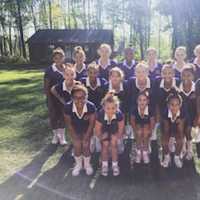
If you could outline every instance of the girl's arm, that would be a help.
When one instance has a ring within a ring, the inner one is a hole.
[[[130,123],[132,127],[134,132],[136,132],[137,131],[137,127],[135,119],[135,118],[136,117],[131,115],[131,118]]]
[[[118,122],[118,131],[116,135],[117,135],[118,139],[121,139],[124,134],[125,130],[125,120],[124,119]]]
[[[85,135],[84,136],[84,140],[89,140],[93,133],[94,127],[96,116],[95,112],[94,114],[91,114],[89,118],[89,126],[87,130]]]
[[[150,120],[150,131],[152,135],[152,132],[154,129],[156,122],[155,117],[151,117]]]
[[[66,126],[67,124],[67,129],[69,130],[69,134],[72,140],[76,140],[77,138],[76,132],[75,131],[72,125],[71,119],[69,115],[64,114],[64,119]]]
[[[62,104],[66,104],[65,103],[64,97],[63,99],[56,90],[56,85],[51,88],[51,92]]]
[[[101,141],[102,137],[102,123],[100,123],[97,119],[95,123],[95,129],[94,127],[95,132],[95,134]]]

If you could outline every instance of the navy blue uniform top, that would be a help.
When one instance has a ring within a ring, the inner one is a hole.
[[[131,111],[137,108],[137,102],[138,94],[141,92],[137,85],[137,79],[134,77],[133,77],[129,79],[128,84],[128,106],[129,112],[131,115]],[[149,102],[150,100],[149,104],[153,110],[155,106],[154,103],[155,105],[155,103],[153,95],[153,85],[154,85],[153,81],[148,78],[147,81],[147,85],[145,90],[143,91],[147,91],[149,94]]]
[[[199,98],[200,96],[200,80],[199,78],[196,82],[195,86],[196,94]]]
[[[87,68],[85,64],[84,63],[83,67],[80,72],[76,71],[76,80],[79,81],[80,81],[81,78],[86,77],[87,77]]]
[[[120,88],[119,92],[116,92],[115,95],[119,98],[120,102],[120,110],[124,113],[128,111],[128,88],[127,81],[123,81],[121,85],[120,84]],[[104,85],[104,96],[107,92],[112,91],[113,91],[113,89],[111,85],[111,82],[110,81],[108,82]]]
[[[77,112],[75,104],[74,105],[73,101],[69,101],[71,102],[66,103],[64,107],[64,113],[70,117],[72,125],[75,130],[77,134],[84,134],[87,130],[89,126],[89,119],[90,115],[95,113],[96,112],[96,108],[94,104],[92,102],[88,101],[87,101],[83,109],[82,116],[79,116],[78,112]]]
[[[109,135],[114,134],[118,131],[119,127],[118,126],[118,122],[122,121],[124,119],[123,116],[122,112],[120,110],[116,112],[116,113],[112,118],[110,122],[106,114],[103,109],[101,110],[97,113],[97,121],[102,124],[102,133],[108,133]]]
[[[101,78],[97,78],[97,84],[95,88],[93,88],[90,84],[88,76],[87,78],[85,77],[86,78],[82,78],[80,81],[87,87],[88,91],[88,100],[95,104],[95,105],[98,111],[101,107],[101,103],[102,99],[104,96],[104,87],[107,82],[105,79]]]
[[[180,89],[179,91],[181,96],[183,100],[183,106],[184,106],[186,111],[187,111],[189,117],[188,118],[189,122],[188,120],[189,125],[191,125],[192,126],[194,122],[195,118],[197,114],[197,107],[196,102],[197,102],[196,98],[195,83],[193,83],[191,91],[187,93],[184,92],[182,84],[181,84],[179,89]]]
[[[144,112],[144,116],[141,116],[139,109],[140,108],[135,108],[132,112],[131,114],[134,118],[135,116],[135,123],[138,125],[143,126],[147,124],[151,124],[150,123],[151,118],[155,116],[154,114],[154,110],[148,106],[147,106]]]
[[[48,79],[49,80],[50,88],[55,85],[63,81],[64,79],[62,72],[60,72],[56,67],[54,63],[53,65],[48,67],[48,68],[45,69],[44,78],[44,79]]]
[[[130,66],[127,64],[126,60],[124,60],[121,64],[120,62],[118,66],[124,73],[124,79],[126,80],[130,79],[130,78],[135,76],[135,67],[137,64],[138,63],[134,60],[132,60],[132,62]]]
[[[100,78],[104,78],[106,80],[110,79],[109,78],[109,72],[113,67],[117,66],[117,63],[115,61],[111,60],[110,59],[108,65],[104,67],[100,65],[99,59],[98,61],[97,59],[97,63],[99,66],[99,76]]]
[[[171,89],[167,90],[164,87],[164,80],[160,78],[159,78],[157,79],[156,80],[154,86],[153,93],[155,97],[155,102],[157,106],[158,106],[161,113],[166,109],[167,105],[167,97],[172,93],[177,93],[180,82],[180,80],[174,78],[173,81]]]
[[[71,101],[71,91],[67,90],[65,83],[65,81],[64,81],[60,83],[55,86],[55,89],[58,94],[64,99],[66,103],[70,101]]]
[[[160,77],[161,76],[162,64],[161,63],[157,63],[153,71],[149,70],[149,77],[151,80],[155,80],[155,79]]]

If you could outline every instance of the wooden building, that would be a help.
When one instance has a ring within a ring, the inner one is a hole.
[[[72,60],[72,56],[74,47],[78,45],[82,46],[86,54],[87,59],[86,61],[87,63],[92,61],[98,57],[97,52],[98,47],[103,43],[110,44],[113,49],[114,41],[113,34],[112,30],[90,30],[72,29],[68,30],[66,29],[62,30],[50,29],[45,29],[43,30],[39,30],[30,37],[27,41],[29,49],[29,55],[31,63],[50,63],[51,59],[52,51],[57,47],[61,47],[64,51],[66,55],[66,61],[71,62]]]

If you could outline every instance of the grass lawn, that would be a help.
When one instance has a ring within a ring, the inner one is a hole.
[[[45,98],[43,94],[43,70],[33,69],[19,69],[7,70],[4,66],[3,70],[0,68],[0,183],[4,182],[6,179],[18,170],[27,165],[44,147],[44,146],[50,142],[51,132],[48,125],[47,110],[45,103]],[[48,159],[42,169],[44,171],[53,166],[59,158],[63,149],[58,149],[56,153]]]

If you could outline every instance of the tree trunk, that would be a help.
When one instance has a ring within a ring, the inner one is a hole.
[[[34,12],[33,2],[32,4],[31,2],[31,11],[33,22],[35,33],[37,31],[37,27],[36,18]]]
[[[52,21],[52,9],[51,0],[48,0],[49,10],[49,24],[51,30],[53,28]]]
[[[26,58],[26,53],[25,44],[23,30],[22,22],[21,11],[20,0],[16,0],[17,4],[18,12],[19,26],[20,36],[22,48],[23,57]]]

